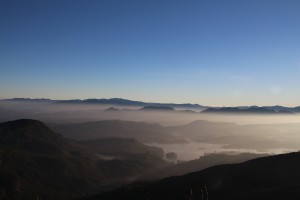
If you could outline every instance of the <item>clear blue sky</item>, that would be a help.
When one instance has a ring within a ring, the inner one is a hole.
[[[0,5],[0,98],[24,97],[35,98],[72,99],[121,97],[135,100],[165,102],[188,102],[209,105],[271,105],[278,104],[290,106],[300,105],[300,0],[138,0],[134,1],[128,0],[25,0],[1,0]]]

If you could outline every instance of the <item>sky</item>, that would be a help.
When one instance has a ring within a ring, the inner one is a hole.
[[[19,97],[34,98],[69,99],[104,98],[123,98],[151,102],[195,103],[214,106],[269,105],[300,106],[300,0],[294,0],[125,0],[19,0],[0,0],[0,99]]]

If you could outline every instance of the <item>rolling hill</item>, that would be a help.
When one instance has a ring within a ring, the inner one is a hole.
[[[160,157],[161,149],[153,147],[148,147],[133,140],[127,139],[108,139],[103,142],[111,142],[110,148],[106,148],[101,145],[101,141],[87,141],[82,143],[68,139],[54,132],[48,127],[40,121],[25,119],[19,120],[0,123],[0,199],[42,199],[46,200],[57,199],[72,199],[81,197],[86,195],[116,187],[120,184],[127,182],[140,175],[164,163]],[[97,155],[105,150],[105,155],[110,156],[114,156],[121,151],[120,146],[127,147],[126,157],[119,157],[111,159],[107,159]]]

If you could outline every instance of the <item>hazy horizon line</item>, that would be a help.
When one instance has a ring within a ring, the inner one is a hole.
[[[37,97],[34,98],[30,97],[13,97],[9,98],[0,98],[0,101],[11,100],[18,99],[37,100],[42,100],[61,101],[66,101],[77,100],[81,101],[88,100],[99,100],[104,99],[109,100],[116,99],[120,99],[129,101],[146,103],[151,104],[151,103],[158,104],[175,104],[179,105],[182,104],[186,104],[197,105],[205,107],[253,107],[255,106],[260,107],[279,106],[290,108],[298,107],[300,105],[295,104],[294,106],[292,105],[284,105],[280,104],[264,105],[255,104],[249,105],[206,105],[198,103],[184,102],[185,103],[166,102],[147,101],[141,100],[136,100],[119,97],[109,97],[111,98],[105,97],[101,97],[95,98],[97,97],[91,98],[81,98],[83,99],[77,98],[68,98],[57,99],[47,98],[41,97],[43,98]]]

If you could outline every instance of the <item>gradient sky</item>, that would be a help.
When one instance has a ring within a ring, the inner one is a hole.
[[[0,98],[24,97],[62,99],[109,98],[118,97],[151,102],[172,102],[179,103],[188,102],[206,105],[272,105],[279,104],[289,106],[300,106],[300,0],[134,0],[45,0],[27,1],[1,0],[0,5]]]

